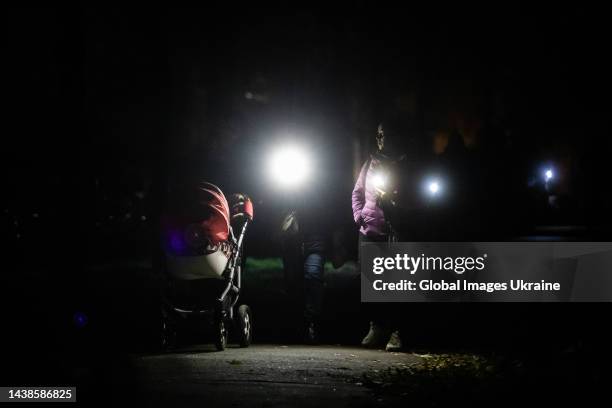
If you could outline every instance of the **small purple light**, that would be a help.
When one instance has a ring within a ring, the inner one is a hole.
[[[73,321],[75,325],[79,328],[83,328],[87,323],[88,319],[86,314],[82,312],[76,312],[73,317]]]
[[[184,244],[181,235],[176,231],[174,231],[170,233],[170,246],[172,250],[176,252],[180,252],[184,250]]]

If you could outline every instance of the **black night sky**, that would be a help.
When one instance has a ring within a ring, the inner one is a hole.
[[[54,344],[79,344],[64,316],[87,304],[92,317],[92,332],[101,333],[122,306],[139,307],[153,303],[150,297],[130,298],[119,306],[109,306],[102,294],[91,295],[92,282],[82,276],[85,268],[119,261],[155,258],[160,214],[176,186],[204,179],[218,184],[225,192],[242,191],[253,198],[256,216],[247,241],[249,257],[279,257],[280,251],[276,230],[284,200],[265,177],[268,150],[284,135],[295,136],[310,146],[317,157],[320,191],[305,194],[332,215],[329,229],[340,238],[350,259],[357,259],[357,239],[349,201],[357,173],[369,153],[378,122],[393,123],[394,147],[406,154],[406,180],[415,180],[431,168],[444,169],[456,187],[450,200],[432,209],[415,200],[401,225],[410,241],[498,241],[531,240],[610,241],[612,185],[610,178],[612,68],[609,57],[610,20],[604,11],[580,2],[540,5],[505,2],[488,5],[425,5],[412,2],[401,8],[360,1],[316,7],[289,7],[287,3],[177,8],[115,8],[105,7],[11,8],[4,12],[4,121],[2,143],[2,243],[6,257],[1,286],[16,285],[2,305],[11,323],[11,347],[37,345],[44,327]],[[559,175],[554,192],[543,191],[539,172],[550,163]],[[587,342],[595,336],[588,328],[602,316],[589,309],[590,322],[581,321],[581,334],[571,335]],[[583,313],[562,305],[571,322]],[[35,325],[30,319],[40,307],[46,311]],[[121,349],[120,340],[112,339],[113,350]],[[543,316],[554,309],[537,309]],[[83,339],[98,346],[102,340]],[[261,337],[274,340],[274,332]]]

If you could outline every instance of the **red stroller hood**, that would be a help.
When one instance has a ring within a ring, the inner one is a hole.
[[[222,191],[216,186],[207,182],[203,182],[198,185],[199,199],[200,204],[210,216],[205,220],[201,224],[205,234],[214,246],[228,239],[230,226],[229,205]]]

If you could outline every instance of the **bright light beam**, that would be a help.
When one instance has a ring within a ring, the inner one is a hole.
[[[386,177],[383,176],[385,175],[378,173],[380,174],[376,174],[373,178],[374,186],[377,188],[384,188],[386,184]]]
[[[291,189],[300,187],[308,178],[311,174],[311,163],[308,155],[306,151],[297,146],[291,145],[281,147],[272,152],[268,168],[271,179],[280,187],[286,189]]]
[[[424,193],[431,198],[436,198],[442,194],[444,189],[443,190],[443,185],[442,181],[438,178],[427,178],[423,185]]]
[[[546,169],[544,175],[546,183],[547,182],[554,178],[554,174],[553,170],[549,168],[550,169]]]

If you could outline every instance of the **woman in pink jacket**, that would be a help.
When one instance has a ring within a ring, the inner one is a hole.
[[[395,240],[395,233],[385,214],[385,209],[392,205],[394,191],[390,186],[389,171],[392,161],[387,153],[389,149],[385,147],[385,134],[383,124],[379,124],[376,136],[376,150],[363,165],[352,193],[352,206],[354,219],[359,229],[359,242],[383,242]],[[389,332],[381,322],[389,315],[382,310],[371,314],[375,317],[370,323],[370,330],[362,342],[362,346],[372,348],[384,344],[384,340]],[[397,351],[401,349],[402,345],[398,330],[393,330],[386,346],[386,351]]]

